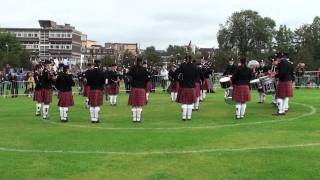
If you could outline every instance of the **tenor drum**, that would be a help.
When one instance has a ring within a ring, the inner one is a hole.
[[[274,79],[268,78],[270,79],[264,79],[261,83],[263,91],[266,95],[272,95],[276,93],[276,83]]]
[[[235,104],[235,103],[232,99],[233,88],[231,86],[229,89],[228,87],[225,91],[225,95],[224,98],[226,103],[229,104]]]
[[[220,79],[220,82],[221,88],[226,89],[231,87],[232,85],[231,78],[229,77],[224,77]]]
[[[259,79],[255,79],[250,81],[250,85],[252,90],[257,90],[261,88],[261,83]]]

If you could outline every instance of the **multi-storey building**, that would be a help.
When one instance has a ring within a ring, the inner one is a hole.
[[[128,51],[132,53],[133,55],[137,55],[139,50],[138,44],[136,43],[105,43],[105,47],[109,49],[113,49],[118,55],[122,55],[124,52]]]
[[[31,60],[59,59],[60,60],[64,59],[68,59],[71,64],[75,65],[80,63],[81,53],[81,39],[82,33],[69,24],[61,25],[57,25],[56,22],[49,20],[39,20],[40,28],[2,28],[1,30],[15,34],[16,37],[22,44],[31,54]]]

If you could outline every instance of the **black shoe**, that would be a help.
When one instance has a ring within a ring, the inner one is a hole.
[[[285,113],[281,113],[277,112],[271,115],[276,116],[281,116],[285,115]]]
[[[182,121],[186,121],[186,119],[182,119]]]
[[[91,121],[92,124],[95,124],[97,122],[95,121]]]
[[[38,117],[42,115],[40,113],[36,113],[35,116]]]

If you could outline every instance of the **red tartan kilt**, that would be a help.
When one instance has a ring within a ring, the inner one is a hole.
[[[148,81],[146,85],[146,91],[147,93],[151,92],[152,88],[152,82],[150,81]]]
[[[180,88],[178,92],[177,98],[177,102],[183,104],[192,104],[196,102],[197,96],[196,98],[195,88]]]
[[[92,107],[98,107],[103,105],[103,91],[101,90],[90,90],[89,95],[89,105]]]
[[[147,101],[146,96],[146,90],[143,88],[132,88],[130,92],[130,93],[128,101],[128,105],[133,106],[138,106],[140,107],[146,105]]]
[[[39,103],[42,103],[43,101],[42,94],[42,90],[36,90],[35,89],[34,94],[33,100]]]
[[[199,87],[201,87],[200,83],[195,83],[195,91],[196,97],[200,97],[201,93],[201,88]]]
[[[276,96],[279,98],[293,97],[293,92],[292,81],[287,81],[283,82],[279,81],[278,83]]]
[[[243,103],[247,102],[251,100],[251,97],[249,85],[234,85],[232,96],[232,100],[239,103]]]
[[[61,107],[69,107],[74,105],[74,103],[73,96],[71,91],[67,92],[59,92],[58,97],[59,101],[58,102],[58,106]]]
[[[115,84],[111,85],[110,84],[107,88],[108,95],[118,95],[119,93],[119,86]]]
[[[171,93],[171,92],[175,92],[175,93],[179,91],[179,86],[180,86],[178,81],[173,81],[175,82],[171,82],[168,88],[168,92]]]
[[[43,103],[47,105],[51,103],[52,101],[52,89],[42,89],[42,95]]]
[[[209,91],[210,89],[210,84],[208,79],[205,79],[202,85],[202,90],[205,90]]]
[[[90,87],[90,86],[85,85],[83,91],[83,96],[85,97],[89,97]]]

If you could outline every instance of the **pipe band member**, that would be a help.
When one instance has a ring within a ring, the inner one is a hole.
[[[242,119],[245,117],[246,109],[247,106],[246,103],[251,100],[250,91],[250,87],[249,87],[251,79],[253,78],[253,74],[251,69],[247,67],[247,63],[245,58],[241,58],[240,60],[240,64],[235,71],[232,77],[232,82],[234,86],[233,89],[232,98],[234,102],[235,100],[236,106],[236,116],[235,114],[236,119]]]
[[[148,73],[146,68],[142,66],[142,59],[141,57],[137,57],[135,65],[131,67],[128,73],[129,78],[131,82],[131,89],[128,101],[128,105],[132,107],[132,119],[134,123],[140,123],[142,118],[141,113],[142,115],[143,106],[145,106],[147,102],[146,91],[147,81],[148,83],[149,78]]]

